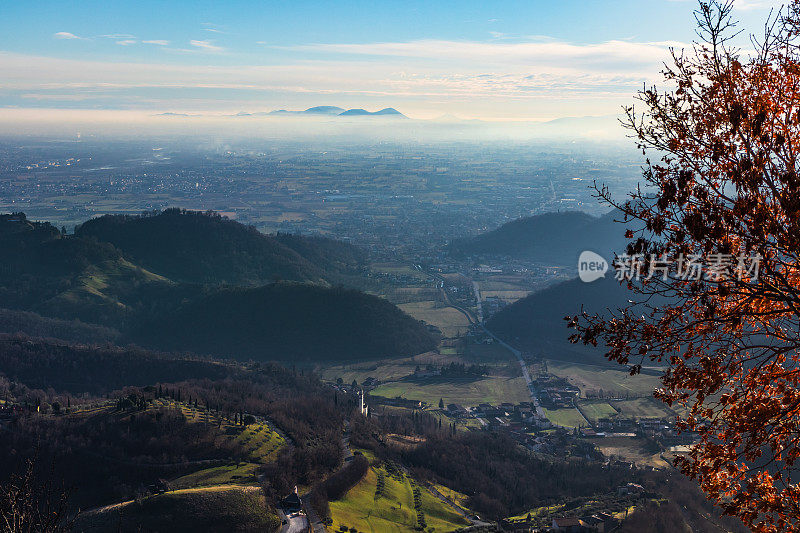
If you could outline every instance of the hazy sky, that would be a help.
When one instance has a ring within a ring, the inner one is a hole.
[[[49,110],[89,110],[122,116],[167,112],[218,114],[304,108],[320,104],[375,109],[394,107],[414,118],[432,118],[446,113],[488,120],[541,120],[567,116],[615,114],[645,81],[655,81],[669,45],[681,46],[694,39],[692,11],[697,4],[689,0],[618,1],[558,0],[423,2],[215,1],[211,2],[78,0],[70,1],[1,2],[0,16],[0,115],[20,117]],[[777,1],[736,0],[736,12],[746,28],[757,29]]]

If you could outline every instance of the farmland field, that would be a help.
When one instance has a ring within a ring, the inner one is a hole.
[[[602,390],[604,395],[615,395],[620,397],[633,396],[649,396],[660,383],[658,376],[646,374],[638,374],[632,377],[626,370],[607,367],[579,364],[560,361],[548,360],[547,363],[549,372],[557,376],[566,378],[572,384],[580,388],[581,395],[585,397],[587,392],[597,393]]]
[[[613,405],[618,408],[621,412],[620,416],[631,418],[658,418],[671,416],[669,409],[664,403],[654,398],[640,398],[631,400],[617,401],[613,402]]]
[[[351,383],[353,379],[360,383],[370,376],[382,381],[398,380],[413,373],[417,366],[423,367],[429,364],[434,365],[443,365],[462,361],[455,349],[445,349],[440,353],[431,352],[404,359],[387,359],[375,361],[368,361],[341,365],[323,366],[315,369],[323,379],[332,381],[341,377],[345,383]]]
[[[429,300],[402,304],[397,306],[413,317],[435,326],[439,328],[446,337],[454,337],[465,333],[468,331],[470,323],[466,316],[455,308],[450,307],[446,307],[434,301]]]
[[[331,502],[330,506],[333,523],[331,530],[339,530],[341,525],[354,528],[361,532],[413,532],[417,524],[417,514],[414,507],[413,485],[410,479],[402,474],[400,479],[390,476],[385,467],[371,467],[366,476],[340,500]],[[465,526],[469,523],[425,489],[420,486],[421,506],[427,526],[438,532],[449,532]],[[379,496],[376,492],[379,475],[384,481],[384,487]]]
[[[375,272],[392,275],[409,276],[417,279],[421,282],[427,282],[431,277],[425,273],[415,269],[409,265],[402,263],[376,263],[371,265],[370,269]]]
[[[592,441],[606,457],[611,458],[634,462],[638,465],[649,465],[655,467],[663,467],[667,466],[667,462],[660,458],[660,454],[646,448],[646,442],[644,439],[620,437],[612,437],[610,438],[604,438],[592,439]]]
[[[588,423],[577,409],[571,408],[545,409],[545,415],[553,424],[568,427],[584,427],[588,425]]]
[[[607,402],[602,400],[589,400],[587,401],[580,401],[579,405],[582,412],[593,424],[602,418],[612,418],[618,415],[617,411]]]
[[[424,401],[432,406],[436,406],[441,398],[446,403],[457,403],[467,406],[473,406],[483,403],[497,404],[504,402],[516,403],[529,401],[530,397],[523,378],[519,377],[512,378],[491,376],[477,379],[466,379],[430,380],[415,382],[394,382],[381,385],[370,393],[374,396],[381,396],[389,398],[401,397],[414,400]]]
[[[490,298],[497,298],[511,303],[529,295],[531,291],[523,290],[509,290],[505,291],[481,291],[481,296],[483,300]]]

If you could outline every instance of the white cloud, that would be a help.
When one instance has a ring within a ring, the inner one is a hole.
[[[151,44],[161,46],[168,46],[171,42],[167,40],[143,40],[142,43],[147,44]]]
[[[137,41],[132,39],[124,39],[126,40],[121,40],[116,42],[117,45],[126,46],[132,45],[137,43]]]
[[[733,0],[734,9],[745,11],[763,9],[765,10],[770,9],[779,9],[789,2],[786,0]],[[696,0],[668,0],[671,2],[682,2],[686,3],[691,2],[697,4]]]
[[[190,45],[202,50],[210,52],[220,52],[224,51],[224,48],[217,46],[213,44],[209,41],[201,40],[191,40]]]
[[[411,58],[439,63],[447,62],[452,66],[456,64],[462,68],[468,68],[479,65],[495,69],[551,69],[580,72],[650,72],[668,57],[669,46],[680,48],[688,45],[680,42],[636,42],[615,40],[591,44],[577,44],[559,41],[536,39],[538,40],[512,43],[493,41],[489,42],[429,40],[359,44],[318,44],[294,46],[289,49],[344,55],[370,56],[386,58]]]
[[[768,9],[778,9],[787,3],[782,0],[734,0],[734,7],[741,10]]]
[[[205,31],[222,34],[226,32],[219,29],[215,24],[209,23],[202,23],[203,29]]]
[[[130,34],[117,33],[115,34],[108,34],[100,35],[99,37],[111,39],[134,39],[135,37],[134,35]]]
[[[442,109],[475,117],[471,110],[481,109],[481,116],[502,115],[516,118],[556,114],[556,107],[572,109],[565,114],[603,114],[617,111],[622,104],[629,103],[643,83],[658,82],[662,61],[668,58],[668,46],[682,43],[614,41],[591,44],[577,44],[539,38],[522,42],[469,42],[437,40],[363,44],[315,44],[291,49],[313,52],[296,61],[273,64],[227,64],[227,55],[204,53],[205,64],[132,63],[57,59],[0,52],[0,93],[54,94],[96,95],[103,105],[134,109],[154,109],[153,99],[158,99],[158,108],[204,109],[246,107],[245,102],[275,97],[278,107],[286,107],[290,101],[301,101],[309,106],[330,101],[354,103],[353,107],[395,107],[432,106],[439,115]],[[187,52],[220,52],[225,50],[211,41],[193,40]]]
[[[72,33],[68,32],[57,32],[53,34],[53,37],[57,39],[72,40],[86,40],[86,38],[78,36]]]

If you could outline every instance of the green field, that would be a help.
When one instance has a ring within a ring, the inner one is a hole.
[[[359,384],[368,377],[373,377],[382,381],[394,381],[412,374],[418,365],[423,368],[427,365],[441,366],[454,362],[462,362],[463,360],[454,348],[446,348],[440,353],[430,352],[407,358],[399,358],[360,362],[342,365],[319,366],[315,370],[323,379],[333,381],[340,377],[347,385],[355,379]]]
[[[413,317],[417,319],[438,327],[446,337],[455,337],[463,334],[467,332],[471,323],[464,314],[452,307],[447,307],[434,301],[420,301],[409,303],[399,304],[398,307]]]
[[[548,409],[544,408],[545,416],[555,425],[570,427],[584,427],[588,426],[588,423],[577,409],[571,408]]]
[[[672,416],[668,407],[662,402],[654,398],[639,398],[630,400],[614,401],[612,404],[620,410],[620,416],[628,418],[660,418]]]
[[[259,487],[219,486],[207,488],[178,490],[112,506],[82,516],[76,526],[76,530],[88,532],[113,531],[131,532],[146,531],[164,531],[193,533],[199,531],[275,531],[281,523],[277,516],[268,512],[264,495]]]
[[[347,493],[343,499],[330,503],[333,526],[328,530],[337,532],[343,524],[349,528],[355,527],[359,532],[381,533],[388,532],[413,532],[417,524],[417,515],[414,505],[412,481],[406,476],[399,480],[389,475],[385,467],[371,467],[364,479]],[[421,500],[421,507],[427,526],[437,532],[453,531],[470,524],[454,510],[435,497],[424,488],[420,486]],[[375,494],[379,475],[384,481],[384,488],[380,495]]]
[[[617,369],[591,365],[584,365],[560,361],[548,360],[547,365],[549,372],[557,376],[565,378],[572,384],[580,388],[582,396],[587,397],[587,392],[596,394],[601,390],[605,396],[612,394],[620,397],[651,395],[654,389],[661,385],[658,376],[639,374],[632,376],[621,367]]]
[[[457,403],[466,406],[473,406],[483,403],[497,404],[505,402],[518,403],[531,400],[523,377],[512,378],[491,376],[478,379],[461,379],[453,378],[446,380],[434,380],[414,382],[406,381],[383,384],[371,391],[371,395],[389,398],[402,397],[407,399],[425,401],[431,406],[438,406],[439,400],[443,398],[444,404]]]
[[[591,423],[596,424],[599,419],[606,418],[612,418],[618,415],[617,411],[607,402],[603,400],[583,400],[579,402],[579,406],[584,415],[589,419]]]

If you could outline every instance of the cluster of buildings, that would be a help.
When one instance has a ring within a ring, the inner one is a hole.
[[[549,526],[541,527],[538,521],[528,519],[520,521],[503,521],[502,528],[506,531],[523,532],[572,533],[606,533],[614,530],[620,525],[621,521],[610,513],[604,512],[598,512],[590,515],[579,517],[565,517],[553,518]]]
[[[574,407],[574,401],[580,396],[580,388],[570,384],[566,379],[547,374],[547,375],[538,377],[532,384],[539,392],[539,399],[543,406],[550,408],[569,408]]]

